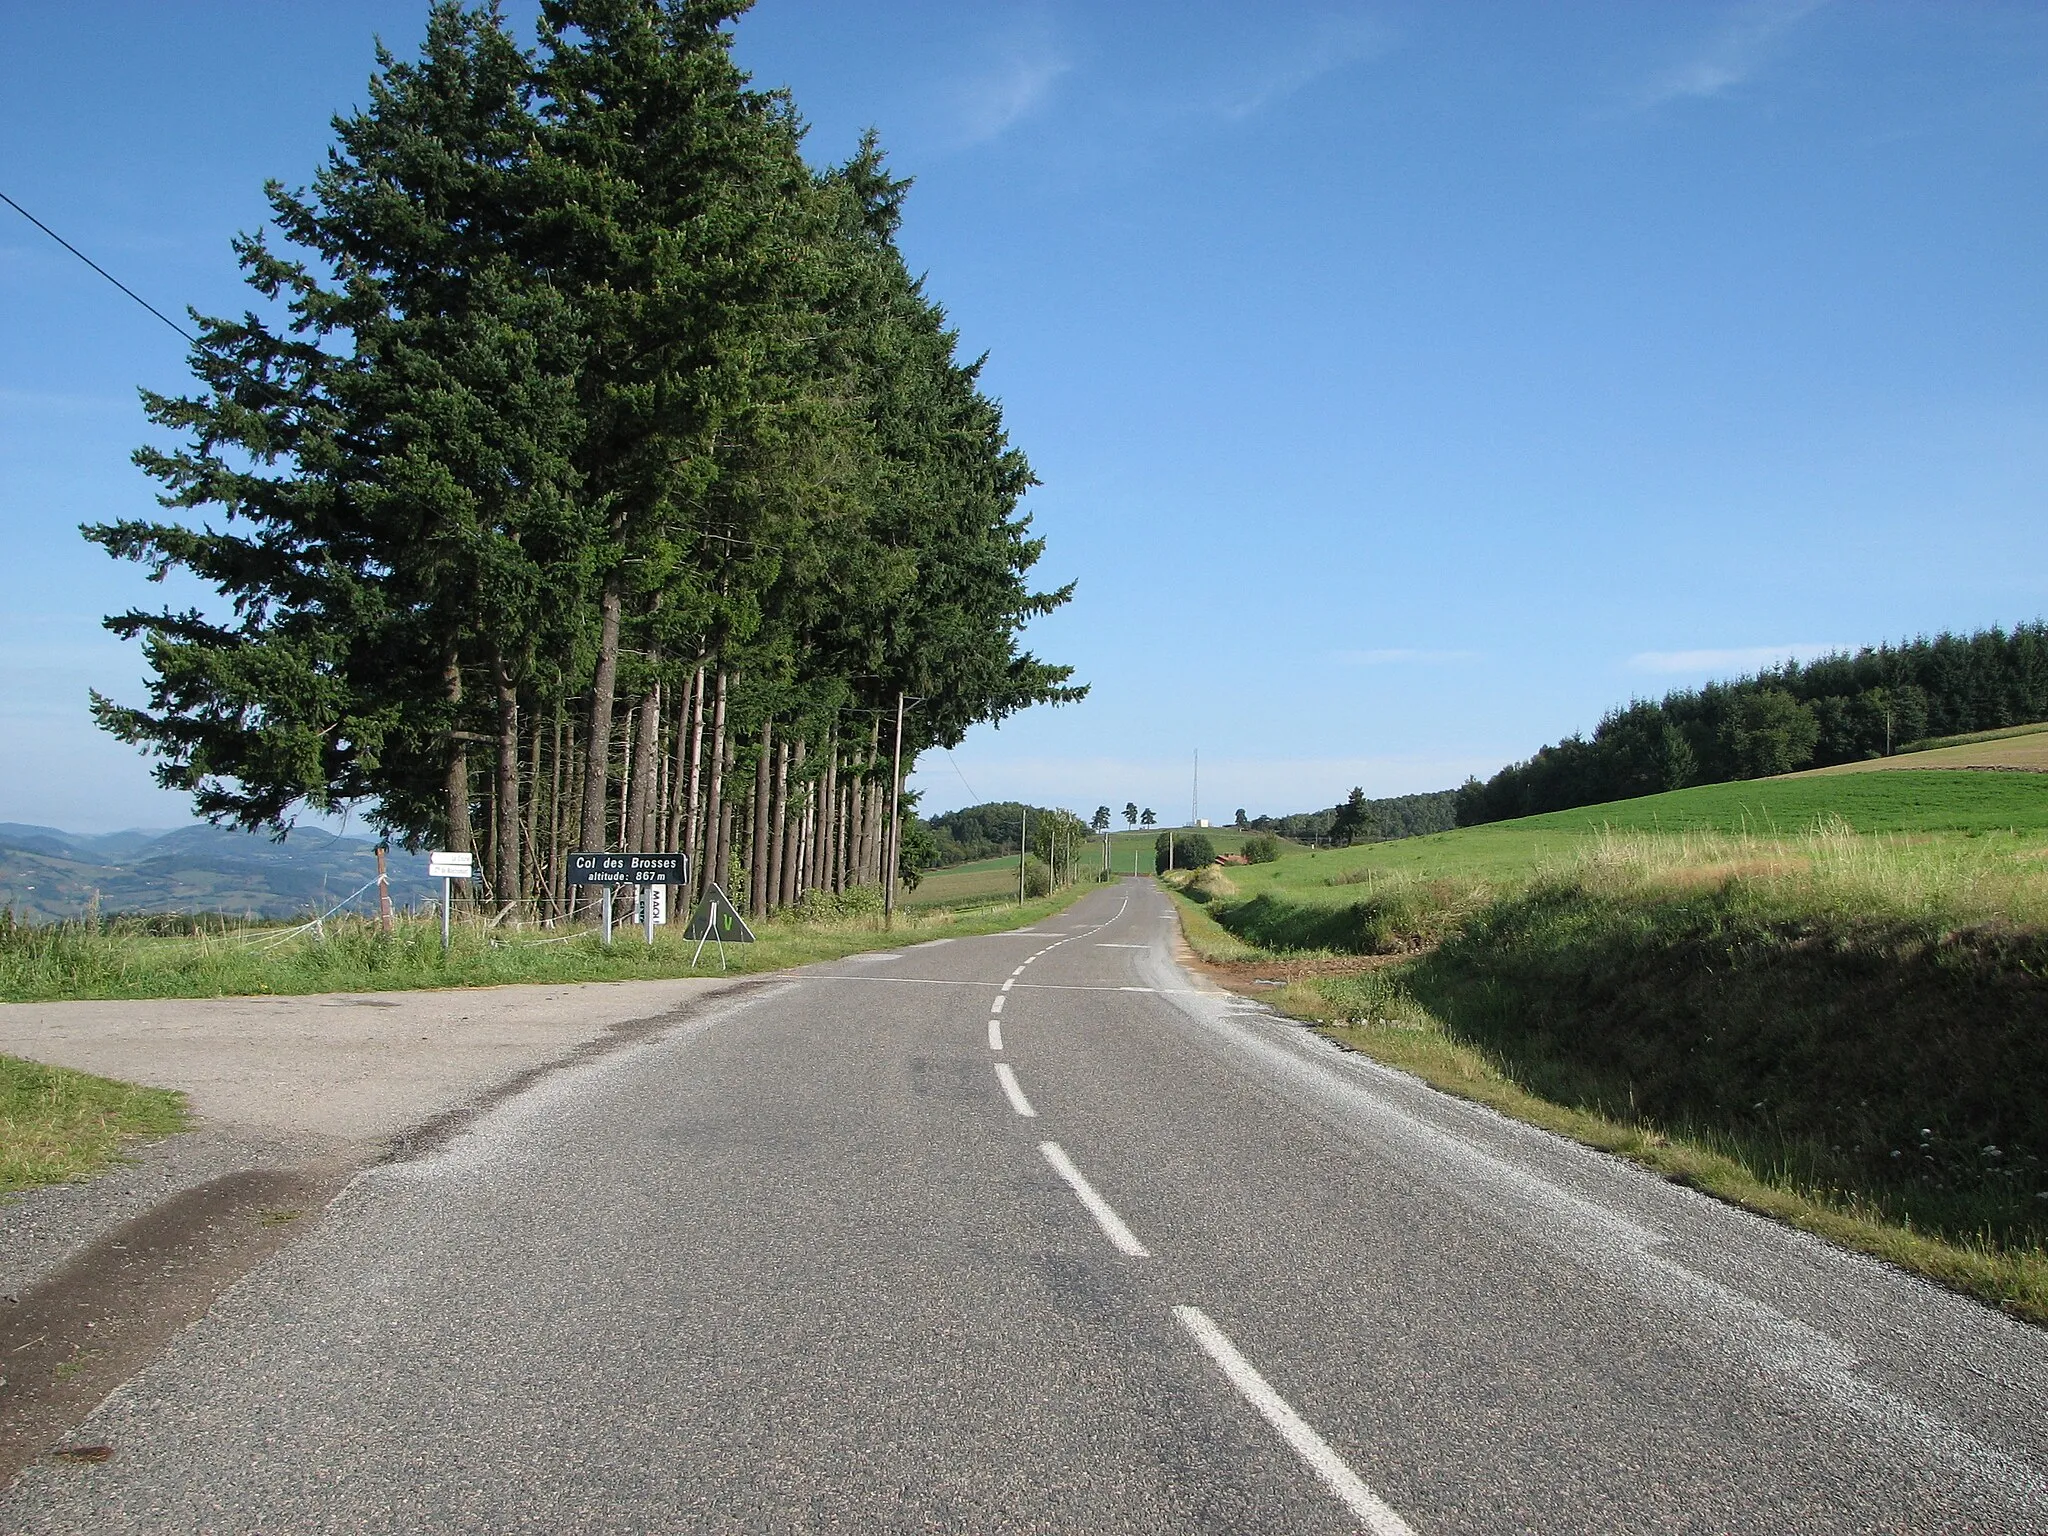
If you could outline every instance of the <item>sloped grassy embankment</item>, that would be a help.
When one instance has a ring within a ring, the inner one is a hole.
[[[1904,786],[1922,831],[1860,833],[1838,818],[1799,833],[1622,831],[1585,826],[1561,849],[1541,817],[1519,826],[1528,856],[1517,867],[1508,826],[1441,837],[1436,867],[1386,868],[1393,849],[1286,859],[1270,873],[1232,871],[1233,893],[1191,889],[1187,928],[1199,951],[1240,969],[1285,955],[1298,977],[1277,997],[1337,1040],[1461,1094],[1647,1164],[1669,1177],[1917,1270],[2038,1322],[2048,1322],[2048,844],[2039,825],[1968,834],[1925,831],[1927,786]],[[2020,788],[2048,802],[2048,786],[2030,777]]]

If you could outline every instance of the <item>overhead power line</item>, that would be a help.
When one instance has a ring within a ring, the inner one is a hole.
[[[4,202],[69,252],[190,343],[197,345],[197,338],[121,281],[5,193],[0,191],[0,202]]]

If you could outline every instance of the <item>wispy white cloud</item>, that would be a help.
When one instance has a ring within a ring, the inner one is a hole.
[[[1698,650],[1641,652],[1629,658],[1628,665],[1632,670],[1655,673],[1678,674],[1755,671],[1788,660],[1805,661],[1851,649],[1838,644],[1796,643],[1780,645]]]
[[[1317,24],[1270,55],[1250,60],[1244,75],[1219,96],[1215,108],[1226,118],[1242,119],[1292,95],[1325,76],[1386,53],[1393,43],[1392,32],[1373,18],[1351,15],[1322,17]]]
[[[1479,660],[1481,655],[1478,651],[1399,648],[1384,649],[1340,650],[1331,653],[1332,659],[1342,664],[1360,666],[1406,664],[1440,664]]]
[[[1830,0],[1757,0],[1736,10],[1732,18],[1685,58],[1654,75],[1635,95],[1635,106],[1646,109],[1681,100],[1704,100],[1720,97],[1751,78],[1768,63],[1789,32]]]
[[[953,94],[960,130],[966,143],[977,143],[992,139],[1037,110],[1050,96],[1059,79],[1072,68],[1072,62],[1046,23],[1042,20],[1009,33],[995,44],[985,66],[957,86]]]

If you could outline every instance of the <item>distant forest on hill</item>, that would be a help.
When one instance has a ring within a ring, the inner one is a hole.
[[[1365,800],[1360,790],[1353,790],[1352,799],[1327,809],[1277,816],[1248,817],[1238,810],[1235,829],[1273,833],[1298,842],[1317,844],[1374,841],[1422,835],[1455,828],[1455,790]],[[936,843],[937,853],[930,863],[941,867],[1019,852],[1020,817],[1028,809],[1032,824],[1056,813],[1054,808],[995,801],[924,818],[918,825]],[[1118,833],[1132,830],[1122,811],[1116,811],[1111,825]]]
[[[1263,815],[1243,822],[1239,825],[1304,843],[1321,844],[1336,841],[1378,841],[1425,835],[1456,827],[1455,806],[1457,792],[1450,790],[1371,799],[1354,790],[1355,798],[1324,810],[1275,817]]]
[[[1996,627],[1965,636],[1948,634],[1781,665],[1735,681],[1669,693],[1657,701],[1636,700],[1604,717],[1589,739],[1575,734],[1482,781],[1471,779],[1456,794],[1457,823],[1473,825],[1705,784],[1755,778],[1883,756],[1920,739],[1989,730],[2048,719],[2048,625],[2038,620],[2007,631]]]
[[[1024,805],[1018,802],[995,802],[968,807],[927,818],[922,823],[937,845],[938,854],[934,862],[940,867],[1019,852],[1020,819],[1027,809],[1032,821],[1052,814],[1051,808]]]

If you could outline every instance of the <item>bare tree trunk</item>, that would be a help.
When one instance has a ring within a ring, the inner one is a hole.
[[[827,728],[824,767],[815,788],[813,803],[815,810],[815,827],[812,838],[811,857],[807,868],[809,888],[830,890],[830,844],[829,833],[836,807],[837,725]]]
[[[516,683],[501,653],[493,651],[498,735],[496,769],[493,879],[495,900],[500,907],[519,900],[521,879],[519,789],[519,715]]]
[[[885,817],[887,798],[882,781],[877,777],[869,784],[869,862],[866,875],[871,882],[879,886],[884,878],[885,843],[887,832]]]
[[[689,710],[687,734],[687,781],[675,850],[688,856],[693,871],[699,865],[701,841],[698,828],[701,806],[701,779],[705,692],[705,668],[700,664],[694,674]],[[679,736],[678,751],[684,750],[683,739]]]
[[[463,681],[458,653],[452,644],[444,654],[444,686],[451,717],[448,757],[444,787],[444,809],[446,852],[472,852],[474,847],[471,819],[471,790],[466,735],[461,727],[461,704],[463,700]],[[467,898],[468,882],[459,882],[459,895]]]
[[[561,909],[560,872],[561,868],[562,816],[565,786],[564,775],[564,708],[558,699],[555,713],[549,808],[549,840],[547,866],[547,908],[550,916],[559,916]],[[573,750],[573,732],[570,733],[570,749]]]
[[[613,708],[617,675],[622,601],[620,577],[616,570],[606,577],[601,596],[599,645],[593,682],[583,778],[581,839],[582,851],[603,851],[608,848],[609,770],[614,731]]]
[[[755,916],[765,916],[767,907],[768,815],[770,807],[773,746],[773,727],[771,721],[762,726],[757,759],[753,795],[749,871],[749,912]]]
[[[803,856],[807,845],[804,838],[805,811],[800,807],[792,813],[789,809],[789,798],[786,791],[783,796],[786,833],[785,855],[781,861],[780,904],[785,907],[793,905],[798,898],[803,884]],[[792,749],[786,747],[783,766],[787,777],[795,782],[797,796],[802,797],[802,772],[807,759],[807,742],[799,737]]]
[[[819,841],[818,833],[822,823],[821,807],[815,782],[806,799],[800,823],[802,858],[799,863],[796,898],[800,903],[809,891],[817,887],[814,872]]]
[[[688,853],[693,839],[693,825],[696,812],[696,750],[701,744],[701,714],[703,670],[701,662],[693,672],[691,683],[679,706],[674,731],[674,758],[670,773],[669,811],[663,851]]]
[[[705,846],[702,879],[707,884],[714,880],[723,885],[728,877],[729,862],[726,852],[728,834],[725,828],[723,785],[727,756],[726,720],[728,675],[721,666],[716,677],[713,728],[713,748],[704,819],[703,838]]]
[[[871,827],[868,813],[870,802],[870,790],[867,776],[864,771],[855,781],[854,790],[853,823],[852,885],[867,884]]]
[[[630,786],[622,829],[621,851],[650,852],[649,832],[659,789],[657,769],[660,728],[660,686],[657,682],[650,685],[639,706],[630,765]]]
[[[717,843],[719,858],[719,876],[722,886],[728,884],[735,817],[735,805],[728,799],[720,808]]]
[[[521,904],[532,900],[534,913],[540,912],[541,883],[547,873],[547,863],[541,856],[541,786],[541,739],[547,735],[547,729],[536,716],[532,724],[532,752],[526,761],[526,832],[523,845],[526,853],[518,895]]]
[[[791,750],[786,736],[777,746],[770,817],[767,895],[769,909],[774,910],[785,905],[789,841],[788,787]]]
[[[837,792],[833,849],[832,888],[835,894],[842,894],[849,887],[847,850],[850,846],[852,822],[852,783],[848,780],[840,786]]]

